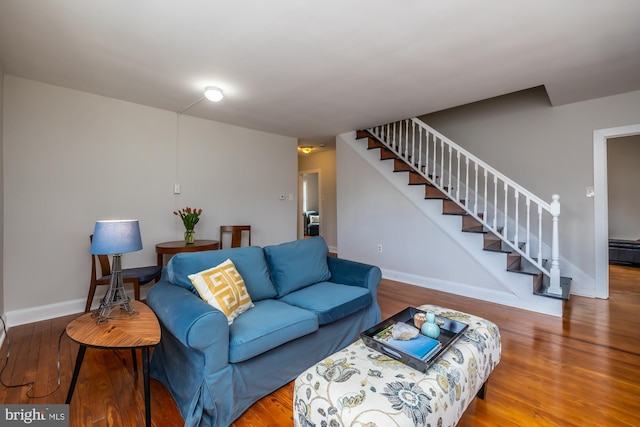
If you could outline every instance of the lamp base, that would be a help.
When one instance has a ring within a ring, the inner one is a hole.
[[[108,289],[101,301],[100,306],[93,315],[98,317],[97,324],[108,322],[110,313],[115,307],[120,306],[121,309],[126,311],[130,316],[138,314],[138,312],[130,306],[130,299],[126,294],[122,280],[121,267],[121,254],[114,254],[113,259],[112,274]]]

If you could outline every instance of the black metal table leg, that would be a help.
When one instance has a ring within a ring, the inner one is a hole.
[[[135,348],[132,348],[131,350],[132,354],[132,358],[134,374],[134,378],[137,379],[138,377],[138,369],[136,352]]]
[[[69,404],[72,398],[77,380],[78,375],[81,367],[86,350],[86,346],[80,345],[79,348],[76,360],[76,362],[71,382],[70,386],[66,400],[66,404]]]
[[[143,367],[144,390],[145,406],[146,426],[151,427],[151,418],[150,395],[150,390],[149,367],[149,347],[142,347]]]

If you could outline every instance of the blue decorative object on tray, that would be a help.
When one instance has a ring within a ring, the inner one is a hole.
[[[439,326],[435,322],[435,313],[430,311],[426,313],[426,319],[425,323],[421,326],[421,332],[426,336],[435,339],[437,339],[440,334],[440,330]]]

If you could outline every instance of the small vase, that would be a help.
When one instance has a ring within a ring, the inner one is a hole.
[[[426,312],[426,321],[421,328],[421,332],[428,337],[436,339],[440,334],[440,330],[439,326],[435,322],[435,312]]]
[[[195,240],[195,231],[193,230],[186,230],[184,234],[184,239],[186,244],[193,244]]]

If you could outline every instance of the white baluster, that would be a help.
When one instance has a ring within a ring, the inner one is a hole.
[[[486,169],[487,168],[483,169],[484,183],[484,191],[483,196],[484,200],[483,211],[483,222],[487,223],[488,219],[487,206],[488,202],[487,197],[488,199],[488,174]]]
[[[408,131],[409,121],[405,119],[405,129],[404,148],[404,156],[406,160],[410,163],[409,158],[409,143],[408,145],[409,140],[408,135]]]
[[[497,177],[498,176],[494,175],[494,206],[493,225],[493,229],[497,234],[497,227],[498,207],[497,195],[498,193],[498,182]]]
[[[504,214],[503,235],[508,241],[508,186],[507,182],[504,182]]]
[[[425,154],[425,176],[429,177],[429,151],[431,135],[429,131],[426,131],[425,138],[425,143],[426,147]]]
[[[451,180],[452,174],[452,148],[449,144],[448,147],[448,184],[447,182],[448,188],[448,193],[452,195],[452,178]]]
[[[539,238],[538,243],[538,255],[537,253],[538,264],[542,264],[543,263],[542,252],[542,246],[543,242],[542,235],[542,207],[539,203],[538,206],[538,234]]]
[[[422,168],[422,151],[423,131],[422,127],[419,127],[419,144],[418,163],[418,170],[422,172],[421,166]],[[425,171],[426,173],[426,169],[425,167]]]
[[[460,180],[460,151],[456,150],[457,164],[457,171],[456,192],[456,196],[459,200],[460,196],[460,185],[461,187]]]
[[[514,242],[514,246],[519,249],[519,191],[516,189],[514,189],[515,193],[514,195],[515,197],[515,223]]]
[[[530,225],[530,205],[531,201],[529,197],[527,196],[525,200],[526,200],[526,251],[526,255],[530,257],[530,238],[531,234]]]
[[[444,191],[444,142],[441,138],[440,143],[440,186]]]
[[[418,157],[416,154],[415,144],[415,140],[416,132],[415,123],[412,122],[411,125],[412,128],[411,133],[411,162],[413,166],[416,166],[416,158]]]
[[[474,213],[477,217],[478,211],[478,164],[474,162]]]
[[[467,155],[465,162],[466,166],[465,177],[465,199],[468,200],[469,198],[469,159]]]

